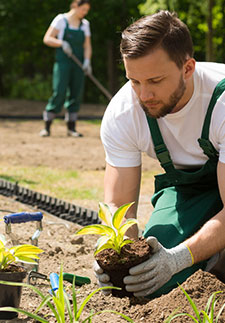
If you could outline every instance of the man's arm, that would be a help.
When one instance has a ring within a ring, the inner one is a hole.
[[[193,255],[194,261],[195,263],[209,258],[213,255],[225,248],[225,207],[217,214],[204,224],[200,230],[185,242],[185,243],[190,249]],[[225,206],[225,164],[218,161],[217,175],[220,194],[223,203]]]
[[[125,218],[136,218],[138,203],[140,187],[141,173],[141,166],[135,167],[114,167],[106,163],[106,168],[104,182],[104,190],[105,194],[104,199],[105,203],[109,205],[113,213],[122,205],[126,203],[135,202],[135,203],[128,211]],[[137,229],[134,225],[126,234],[135,239],[137,238]]]

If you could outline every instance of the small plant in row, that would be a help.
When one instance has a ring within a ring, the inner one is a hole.
[[[215,311],[215,307],[218,300],[217,295],[223,291],[217,291],[212,294],[209,298],[206,305],[204,310],[198,310],[197,306],[194,301],[184,289],[182,286],[179,286],[182,291],[186,297],[189,303],[195,314],[195,316],[189,313],[177,313],[178,310],[176,310],[163,322],[165,323],[169,323],[176,318],[183,316],[186,316],[192,319],[193,322],[198,323],[218,323],[220,319],[222,311],[224,310],[225,304],[225,303],[223,304],[216,315]]]
[[[45,306],[47,306],[56,320],[57,323],[91,323],[94,316],[99,315],[103,313],[112,313],[118,315],[124,319],[128,322],[135,323],[132,319],[125,315],[112,309],[95,312],[92,309],[90,313],[86,318],[81,318],[81,315],[83,314],[85,306],[94,294],[104,289],[112,288],[119,289],[115,287],[101,287],[97,289],[92,292],[84,299],[80,305],[78,305],[75,287],[75,277],[74,277],[72,289],[72,298],[71,300],[66,292],[65,292],[63,284],[63,270],[61,265],[59,280],[59,287],[57,291],[52,291],[51,296],[50,294],[46,296],[36,287],[32,285],[21,283],[8,282],[0,281],[0,284],[4,284],[14,286],[20,286],[27,287],[31,289],[41,298],[41,302],[34,313],[32,313],[22,309],[11,307],[4,307],[0,308],[0,312],[3,311],[9,311],[24,314],[34,319],[39,322],[46,323],[50,323],[47,319],[37,314]]]

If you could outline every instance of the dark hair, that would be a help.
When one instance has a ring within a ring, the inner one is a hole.
[[[162,10],[157,13],[152,15],[143,17],[138,20],[129,26],[123,31],[120,46],[120,51],[123,58],[140,58],[157,48],[161,48],[165,50],[172,61],[174,61],[180,69],[183,65],[188,57],[193,57],[193,45],[191,36],[188,28],[177,16],[176,12],[172,12]]]
[[[71,3],[71,4],[75,2],[76,4],[77,2],[77,6],[81,6],[85,4],[89,4],[90,6],[90,0],[73,0]]]

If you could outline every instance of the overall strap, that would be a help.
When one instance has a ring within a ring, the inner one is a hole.
[[[151,134],[154,146],[154,149],[157,157],[161,165],[164,169],[166,171],[174,170],[175,169],[168,150],[163,140],[158,124],[157,120],[147,115],[146,115]]]
[[[209,140],[209,131],[212,113],[215,105],[218,99],[224,91],[225,89],[225,79],[223,79],[223,80],[219,82],[215,88],[210,101],[204,122],[201,136],[198,140],[200,146],[203,150],[204,154],[205,154],[210,158],[218,158],[218,153],[212,144]]]
[[[68,21],[64,16],[64,20],[66,25],[65,29],[68,29],[69,27]]]
[[[79,26],[79,30],[80,30],[83,24],[82,19],[81,20]]]

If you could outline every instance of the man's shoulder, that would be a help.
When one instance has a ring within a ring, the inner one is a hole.
[[[129,81],[128,82],[124,84],[120,90],[116,93],[110,102],[107,108],[107,109],[111,110],[112,108],[114,115],[116,115],[121,114],[127,112],[131,112],[139,104],[138,101],[137,97],[133,90]]]
[[[216,81],[220,81],[221,79],[225,78],[225,64],[221,63],[211,62],[196,62],[196,70],[200,77],[202,78],[211,79]]]

